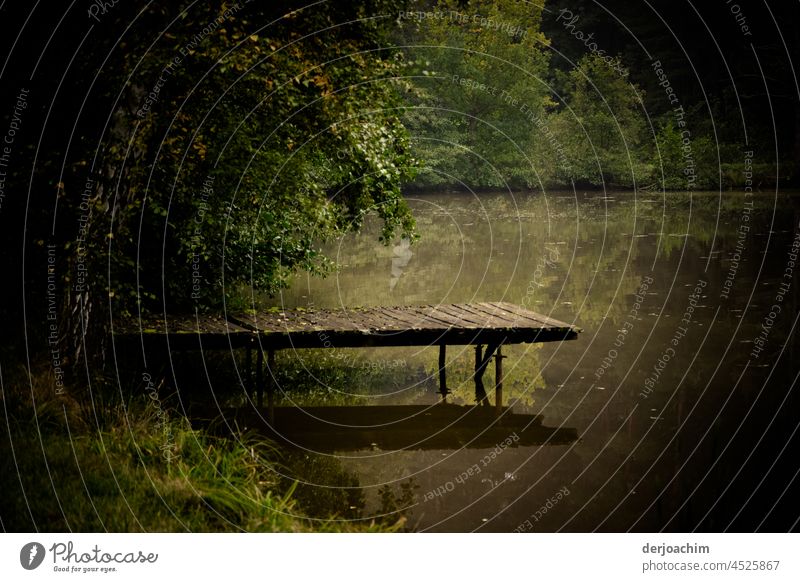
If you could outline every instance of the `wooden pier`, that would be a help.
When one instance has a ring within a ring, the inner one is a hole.
[[[205,315],[173,316],[128,322],[114,330],[115,341],[141,343],[142,349],[158,346],[173,350],[246,349],[248,365],[252,360],[252,351],[256,351],[256,393],[258,406],[263,406],[263,396],[266,387],[269,410],[273,411],[274,379],[274,351],[284,349],[425,346],[439,345],[439,391],[444,400],[448,393],[445,365],[447,345],[475,345],[475,385],[476,401],[485,406],[489,404],[482,376],[493,357],[496,365],[495,407],[502,411],[502,345],[558,341],[577,339],[580,328],[505,302],[474,303],[413,306],[357,308],[333,310],[273,309],[243,314],[230,314],[226,317]]]

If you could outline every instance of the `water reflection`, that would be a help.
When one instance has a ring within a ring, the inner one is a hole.
[[[411,241],[404,237],[398,244],[393,247],[393,254],[391,270],[391,277],[389,283],[390,291],[393,291],[413,255],[410,247]]]
[[[274,422],[262,429],[273,439],[287,446],[310,452],[338,452],[372,450],[380,457],[384,451],[477,448],[491,448],[510,438],[508,446],[561,445],[574,442],[577,438],[576,429],[542,426],[542,416],[515,413],[506,408],[498,415],[494,408],[437,403],[431,406],[419,405],[368,406],[306,406],[280,407],[276,410]],[[258,426],[258,420],[254,414],[244,411],[233,418],[239,426]]]
[[[786,529],[792,525],[788,487],[794,487],[797,416],[797,356],[796,333],[798,278],[791,255],[800,219],[800,200],[795,196],[730,194],[577,195],[439,194],[411,199],[422,239],[411,247],[379,245],[377,225],[328,249],[342,269],[327,281],[301,277],[281,299],[288,307],[334,307],[507,300],[586,329],[577,342],[507,347],[506,397],[516,413],[541,415],[547,427],[575,430],[582,438],[551,446],[509,446],[478,473],[456,481],[501,441],[472,450],[451,442],[436,448],[374,452],[374,446],[336,455],[344,471],[356,475],[367,506],[379,506],[382,487],[396,487],[413,477],[416,487],[408,522],[416,529],[444,531],[522,531],[526,531]],[[404,365],[354,375],[342,404],[429,406],[435,404],[436,349],[360,350],[350,361],[402,361]],[[453,404],[472,405],[471,349],[447,352]],[[324,405],[327,379],[320,375],[316,395],[286,389],[282,404]],[[300,374],[323,355],[311,351],[281,354],[279,364]],[[551,509],[540,511],[560,490],[563,495]],[[323,490],[332,484],[319,474],[316,483]],[[443,494],[425,497],[445,486]]]

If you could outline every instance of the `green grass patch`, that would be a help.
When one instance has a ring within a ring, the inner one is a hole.
[[[255,434],[238,433],[227,439],[193,429],[187,420],[175,412],[155,408],[145,397],[124,404],[104,402],[103,415],[95,414],[95,405],[86,406],[68,396],[56,396],[46,373],[31,377],[30,381],[7,382],[2,395],[2,407],[8,422],[0,443],[0,520],[5,531],[219,532],[392,531],[403,527],[402,517],[391,523],[378,519],[340,520],[333,514],[309,520],[293,497],[297,484],[280,477],[281,454],[272,443]]]

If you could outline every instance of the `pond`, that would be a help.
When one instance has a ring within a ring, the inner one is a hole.
[[[470,448],[399,450],[362,449],[303,453],[301,463],[287,464],[287,478],[300,480],[306,498],[323,506],[344,490],[354,512],[340,511],[342,520],[372,514],[382,509],[406,515],[406,528],[421,531],[653,531],[789,529],[782,507],[793,502],[784,491],[795,475],[794,434],[798,423],[796,319],[800,264],[794,263],[800,239],[800,196],[793,193],[589,193],[578,191],[541,194],[455,193],[409,195],[421,238],[412,245],[403,240],[385,247],[378,242],[379,225],[369,221],[361,234],[347,236],[325,248],[339,269],[326,279],[302,276],[279,299],[287,307],[337,307],[507,301],[582,327],[577,341],[505,347],[505,395],[516,413],[542,415],[544,425],[577,430],[577,441],[549,445]],[[291,378],[282,382],[281,404],[435,405],[437,348],[415,348],[282,352],[277,363],[320,390],[294,390]],[[448,349],[450,403],[474,404],[471,346]],[[326,365],[338,366],[336,383],[323,371]],[[492,386],[490,366],[486,384]]]

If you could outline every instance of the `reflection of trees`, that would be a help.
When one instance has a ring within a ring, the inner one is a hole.
[[[654,195],[610,194],[613,199],[529,196],[501,194],[429,196],[414,203],[423,238],[414,247],[414,257],[391,296],[373,280],[390,274],[392,252],[361,238],[347,238],[344,263],[337,281],[313,280],[310,292],[294,290],[287,300],[302,304],[307,293],[317,305],[399,302],[415,303],[505,299],[576,323],[587,330],[576,342],[505,347],[507,401],[521,398],[549,418],[575,427],[583,437],[582,462],[598,458],[581,487],[590,487],[595,499],[569,527],[584,531],[606,520],[605,529],[624,529],[645,512],[637,527],[642,530],[659,528],[677,512],[669,528],[684,531],[694,526],[741,467],[741,451],[750,451],[752,435],[762,435],[775,410],[788,410],[775,422],[782,430],[797,421],[782,402],[794,374],[782,370],[767,378],[774,358],[787,338],[792,318],[783,317],[770,334],[770,353],[750,365],[747,376],[738,384],[751,344],[772,301],[785,263],[785,250],[797,224],[797,215],[784,209],[798,203],[779,201],[780,211],[773,216],[773,198],[709,193]],[[639,397],[642,384],[673,335],[688,302],[688,295],[700,276],[708,281],[707,296],[698,307],[693,325],[647,399]],[[653,269],[655,282],[644,299],[639,318],[612,366],[593,387],[595,370],[611,348],[622,318],[628,315],[643,276]],[[448,378],[454,400],[469,403],[472,398],[472,348],[455,348],[448,350]],[[745,202],[753,202],[744,254],[729,300],[718,299],[736,244]],[[435,463],[436,453],[409,453],[370,469],[384,479],[399,479],[416,458]],[[403,352],[401,357],[417,370],[421,367],[432,376],[426,398],[435,399],[436,348]],[[712,521],[731,517],[731,502],[723,500],[704,526],[714,528]],[[529,285],[538,267],[555,247],[558,260],[548,260],[529,298]],[[450,477],[420,476],[422,491],[442,485]],[[740,500],[753,479],[741,473],[733,489]],[[453,492],[447,503],[471,499],[475,490],[466,487]],[[778,430],[766,434],[772,448],[784,446]],[[347,462],[366,480],[367,463]],[[774,260],[761,261],[768,235]],[[754,461],[758,468],[776,458],[768,454]],[[738,429],[737,443],[717,460]],[[705,480],[690,502],[681,506],[704,476]],[[742,411],[749,410],[755,407],[742,429]],[[710,321],[719,305],[723,307],[710,331]],[[488,366],[486,384],[492,386],[493,366]],[[721,362],[722,350],[732,341],[732,347]]]
[[[481,194],[477,195],[453,194],[429,195],[411,201],[422,239],[413,246],[414,258],[390,290],[395,251],[376,242],[379,224],[369,221],[362,236],[348,236],[326,251],[341,265],[337,274],[327,279],[298,280],[284,298],[288,305],[329,307],[507,300],[567,321],[574,321],[591,332],[607,318],[618,323],[629,311],[644,274],[649,274],[656,258],[657,287],[668,287],[679,268],[694,272],[704,260],[713,238],[717,251],[733,247],[745,199],[743,195],[718,196],[712,193],[658,195],[649,192],[646,197],[625,193],[610,194],[608,198],[564,195]],[[540,346],[508,347],[506,386],[508,402],[518,398],[530,405],[532,389],[543,385],[539,360]],[[464,352],[449,350],[448,375],[456,400],[468,403],[473,401],[471,348]],[[421,367],[435,377],[437,351],[430,349],[402,356],[411,368]],[[769,210],[770,201],[752,197],[756,212]],[[417,390],[405,402],[414,402],[421,394]],[[489,367],[486,386],[491,386],[493,370]],[[386,375],[372,379],[376,382],[386,381]]]
[[[520,404],[531,407],[534,403],[534,390],[544,387],[544,380],[541,375],[539,352],[541,345],[505,346],[502,351],[506,359],[504,363],[504,375],[503,398],[506,405]],[[448,385],[452,393],[448,401],[460,404],[475,404],[475,385],[473,380],[474,368],[474,346],[458,346],[449,350],[451,359],[447,363]],[[483,378],[490,400],[494,398],[493,394],[494,380],[494,364],[489,363]],[[437,364],[432,348],[428,358],[428,368],[434,377]]]
[[[387,527],[403,527],[409,512],[416,502],[416,491],[419,487],[413,477],[394,483],[386,483],[377,488],[370,488],[369,494],[361,486],[357,471],[346,468],[338,457],[297,451],[287,451],[284,455],[284,466],[283,487],[291,493],[291,497],[304,514],[312,518],[325,519],[329,518],[373,521]],[[377,497],[371,503],[367,500],[368,495]]]
[[[292,497],[304,513],[313,518],[327,518],[332,516],[351,519],[359,518],[364,508],[364,495],[359,483],[359,479],[355,473],[343,469],[339,460],[332,456],[311,454],[299,452],[287,452],[284,459],[285,475],[282,479],[284,487],[293,490]]]

